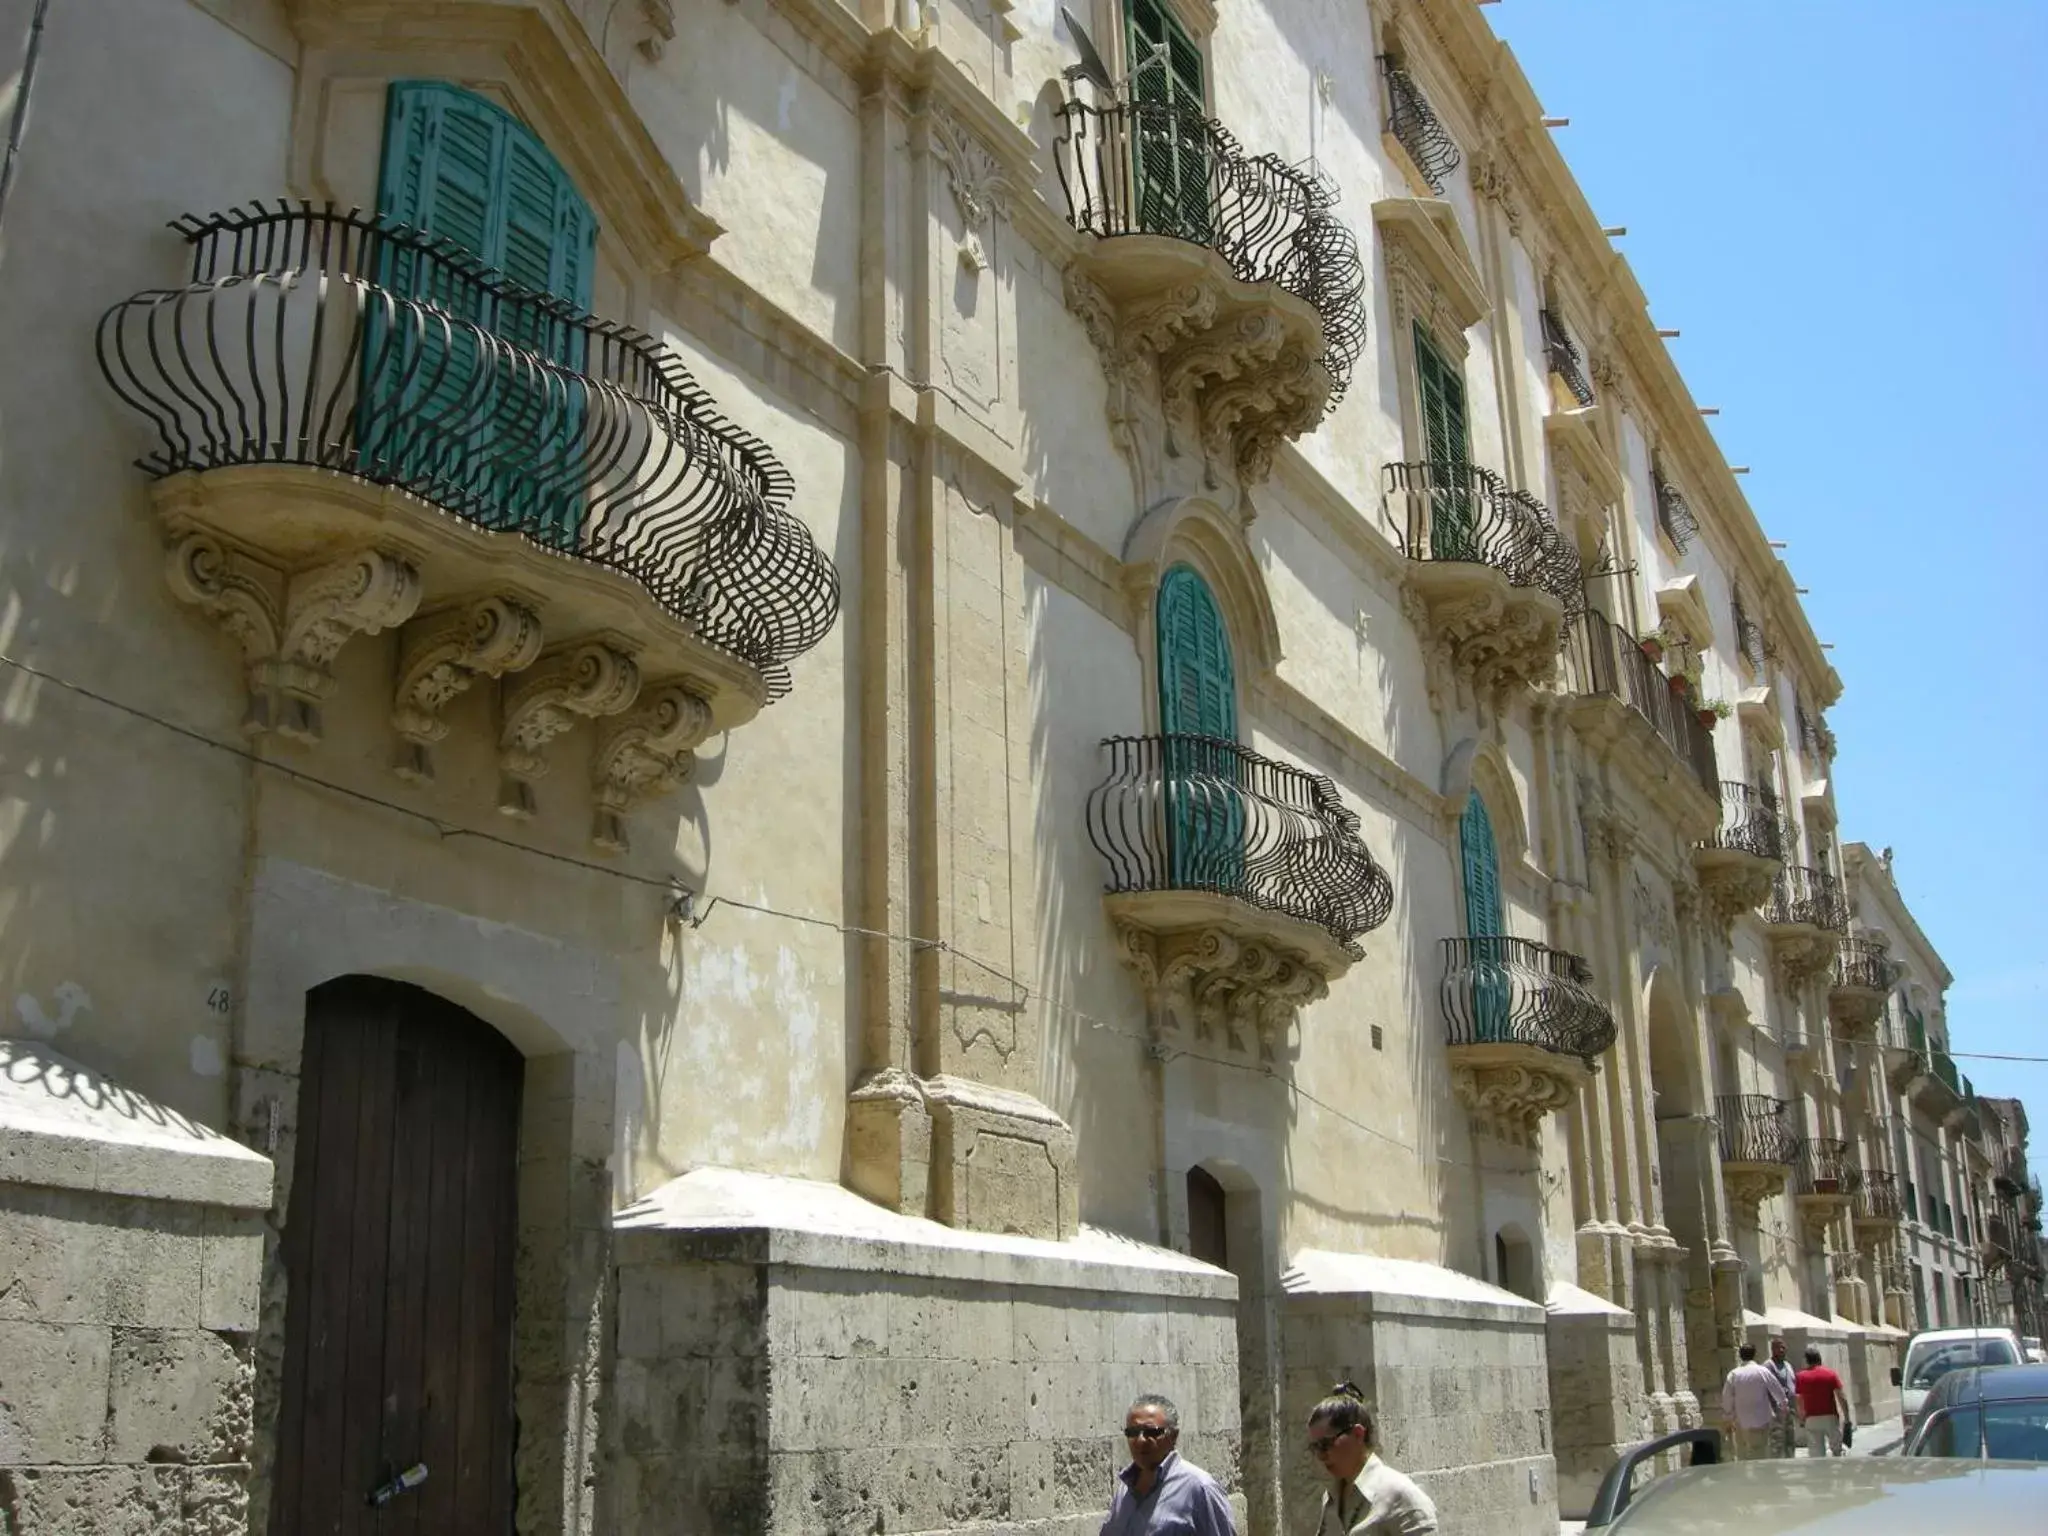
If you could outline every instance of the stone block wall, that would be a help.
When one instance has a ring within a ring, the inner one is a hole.
[[[1566,1519],[1584,1518],[1603,1477],[1623,1452],[1653,1435],[1633,1314],[1588,1295],[1576,1303],[1553,1304],[1547,1319],[1549,1378],[1560,1513]]]
[[[1124,1453],[1118,1427],[1133,1396],[1161,1391],[1182,1409],[1182,1452],[1236,1492],[1239,1432],[1234,1279],[1182,1256],[1088,1234],[1071,1244],[966,1233],[882,1211],[844,1191],[810,1186],[826,1210],[781,1211],[772,1226],[710,1226],[688,1208],[651,1224],[623,1216],[614,1251],[618,1266],[615,1426],[610,1450],[615,1528],[723,1536],[864,1536],[878,1530],[1096,1536]],[[804,1182],[726,1175],[767,1192]]]
[[[1304,1435],[1308,1412],[1335,1380],[1349,1379],[1362,1388],[1375,1416],[1383,1459],[1416,1479],[1435,1501],[1444,1531],[1484,1531],[1490,1536],[1555,1536],[1559,1500],[1551,1426],[1544,1310],[1505,1291],[1434,1266],[1333,1255],[1298,1255],[1282,1306],[1284,1415],[1291,1437]],[[1287,1459],[1283,1531],[1313,1530],[1324,1483],[1305,1455]],[[1369,1289],[1347,1289],[1363,1279],[1379,1282]]]
[[[266,1161],[35,1046],[0,1040],[0,1329],[0,1528],[13,1536],[235,1536],[246,1531],[253,1372],[251,1354],[271,1168]]]

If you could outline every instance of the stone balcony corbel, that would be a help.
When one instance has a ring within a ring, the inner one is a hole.
[[[620,637],[610,636],[578,642],[542,656],[531,669],[501,683],[499,751],[500,784],[498,810],[519,820],[531,817],[537,810],[535,786],[549,771],[545,748],[582,718],[594,719],[623,713],[637,697],[642,680],[639,665]]]
[[[530,667],[540,655],[544,634],[532,600],[496,594],[413,618],[401,633],[392,723],[402,741],[394,771],[414,783],[431,783],[435,777],[433,749],[449,732],[445,709],[479,678],[495,678]]]

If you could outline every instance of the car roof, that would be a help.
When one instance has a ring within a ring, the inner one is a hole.
[[[2007,1531],[2034,1529],[2048,1491],[2048,1467],[2032,1463],[1930,1458],[1867,1458],[1748,1462],[1682,1469],[1649,1483],[1608,1530],[1619,1536],[1713,1536],[1903,1536],[1961,1529]]]
[[[1909,1341],[1909,1348],[1925,1342],[1939,1343],[1996,1337],[2011,1340],[2017,1339],[2010,1329],[1999,1327],[1970,1327],[1952,1329],[1926,1330],[1912,1335]]]
[[[2004,1366],[1972,1366],[1953,1372],[1936,1385],[1947,1402],[1968,1401],[2001,1401],[2026,1398],[2048,1398],[2048,1364],[2017,1364]]]

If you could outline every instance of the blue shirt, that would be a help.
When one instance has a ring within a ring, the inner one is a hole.
[[[1152,1490],[1142,1497],[1135,1492],[1138,1470],[1134,1464],[1123,1471],[1100,1536],[1237,1536],[1231,1509],[1218,1483],[1207,1473],[1172,1452],[1162,1461]]]

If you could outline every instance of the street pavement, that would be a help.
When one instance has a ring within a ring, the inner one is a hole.
[[[1845,1456],[1851,1458],[1895,1454],[1903,1442],[1905,1430],[1902,1418],[1894,1418],[1856,1427],[1854,1444],[1846,1449]],[[1563,1521],[1559,1527],[1560,1536],[1580,1536],[1584,1529],[1583,1521]],[[1799,1454],[1803,1460],[1807,1453],[1802,1449]]]

